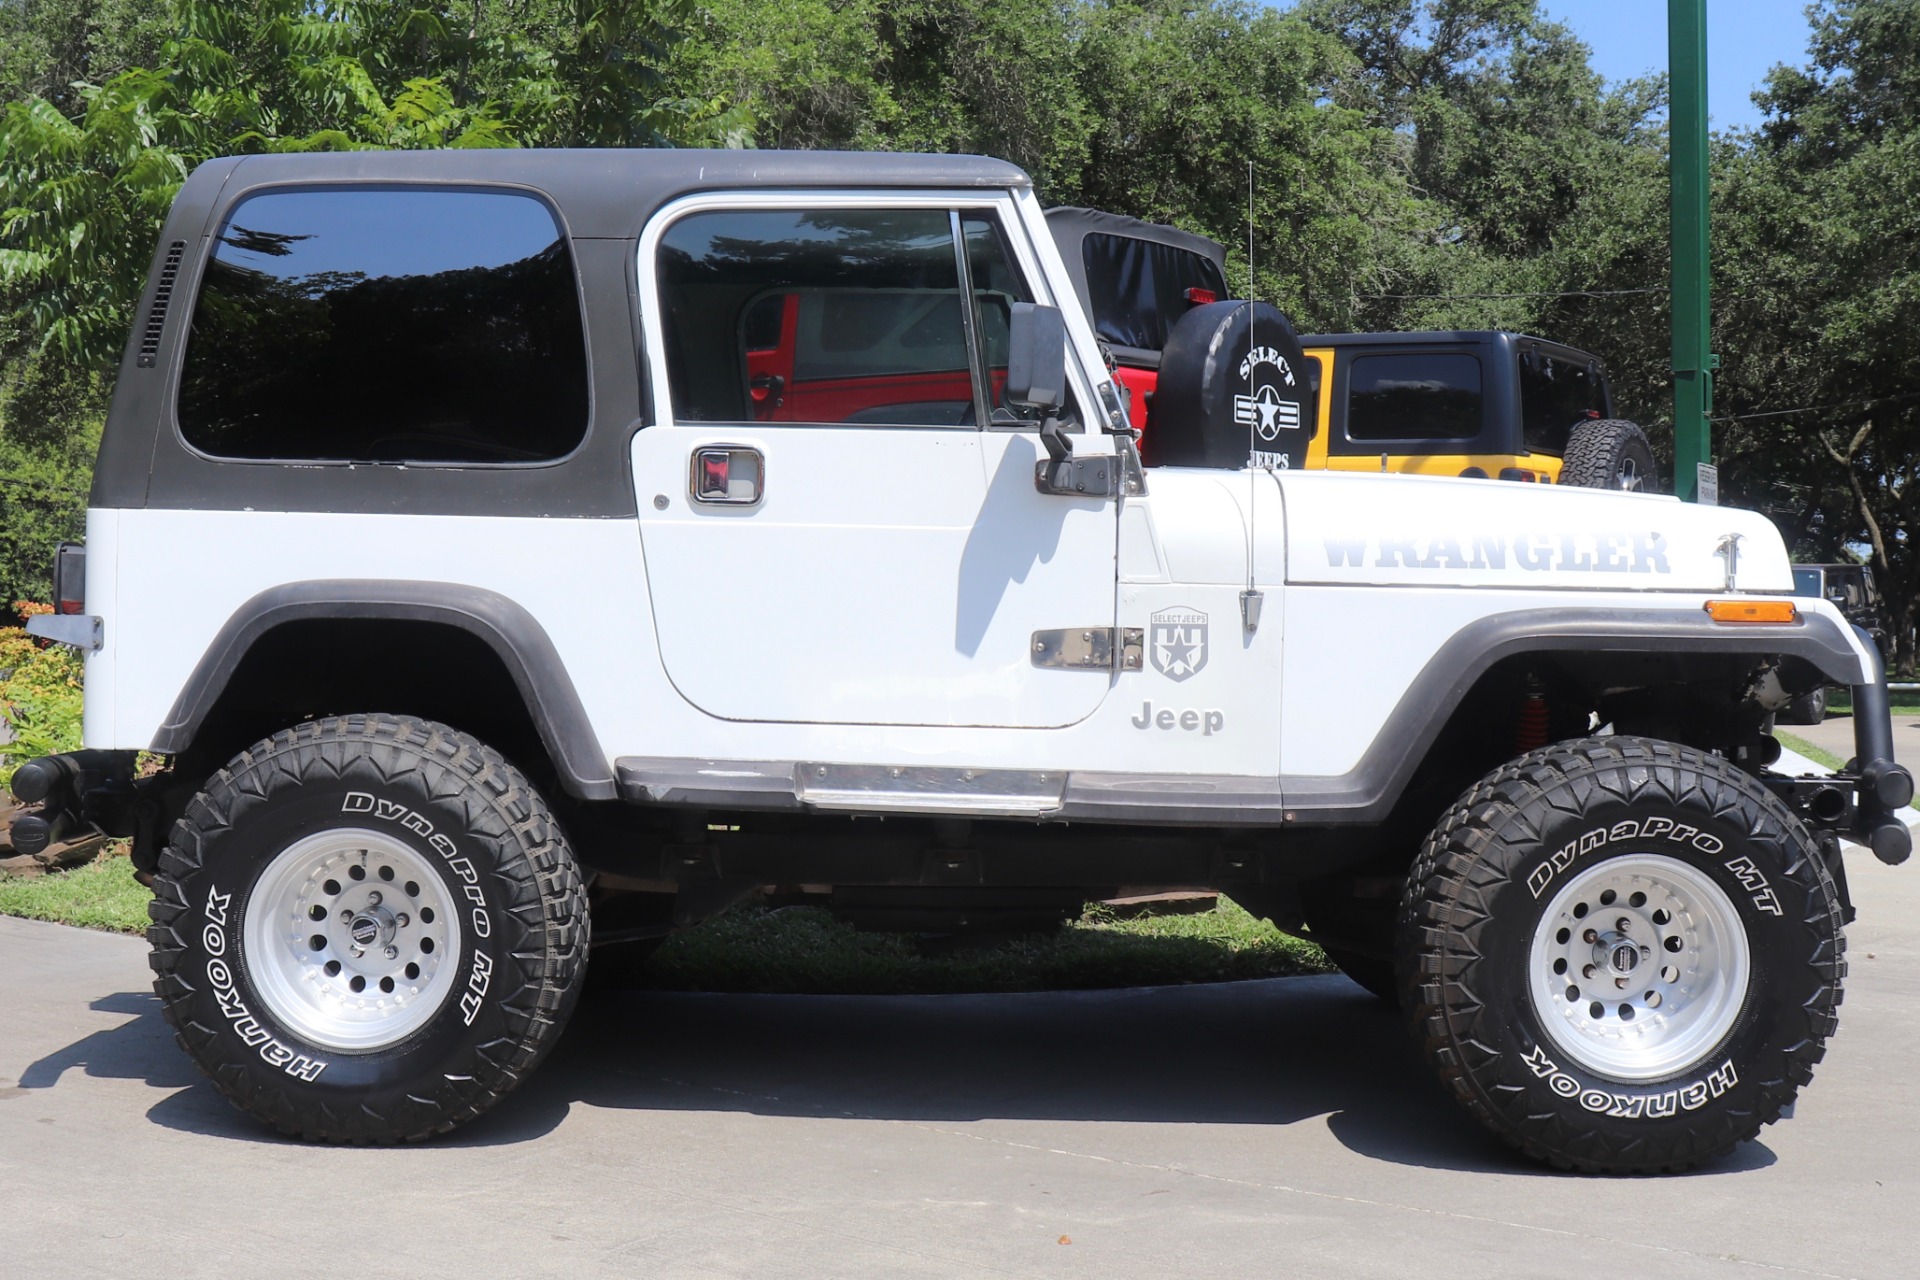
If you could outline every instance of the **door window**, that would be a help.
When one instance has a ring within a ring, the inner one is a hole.
[[[974,424],[974,388],[950,214],[944,210],[733,210],[694,213],[677,221],[664,233],[658,255],[659,286],[666,313],[665,348],[675,415],[680,421],[826,423],[961,427]]]

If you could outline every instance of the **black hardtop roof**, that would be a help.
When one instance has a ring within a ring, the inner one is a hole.
[[[836,188],[1028,188],[1031,180],[1014,164],[980,156],[862,152],[662,149],[615,150],[462,149],[430,151],[366,151],[254,155],[208,160],[194,171],[181,195],[227,206],[261,185],[350,182],[514,184],[538,190],[554,200],[574,238],[633,238],[654,210],[680,196],[716,189]]]
[[[1478,331],[1399,331],[1358,333],[1300,334],[1299,340],[1303,347],[1319,346],[1430,345],[1484,345],[1505,346],[1522,343],[1535,343],[1591,359],[1598,358],[1563,343],[1515,331],[1482,330]]]

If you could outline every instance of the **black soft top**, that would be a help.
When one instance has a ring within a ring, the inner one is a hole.
[[[1217,301],[1226,299],[1224,246],[1206,237],[1138,219],[1079,207],[1063,206],[1047,210],[1047,220],[1077,294],[1096,331],[1122,362],[1156,367],[1168,334],[1188,306],[1183,289],[1194,285],[1213,291]],[[1090,250],[1089,236],[1098,237]]]

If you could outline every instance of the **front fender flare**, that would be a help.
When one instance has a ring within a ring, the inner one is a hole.
[[[1283,776],[1280,780],[1291,825],[1375,823],[1391,810],[1440,731],[1479,678],[1499,660],[1523,653],[1574,652],[1653,653],[1731,653],[1790,656],[1807,661],[1838,685],[1857,686],[1877,680],[1877,668],[1866,663],[1845,629],[1820,613],[1805,613],[1793,624],[1737,626],[1716,623],[1702,611],[1649,609],[1601,614],[1586,609],[1546,608],[1502,613],[1476,620],[1450,637],[1420,671],[1380,728],[1371,746],[1352,770],[1339,776]]]

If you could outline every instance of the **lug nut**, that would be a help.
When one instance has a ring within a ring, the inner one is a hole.
[[[405,913],[399,913],[396,918],[396,922],[399,927],[407,927],[410,923],[410,916]]]
[[[356,944],[350,947],[350,954],[357,959],[363,957],[366,949]]]
[[[376,906],[382,902],[382,895],[379,891],[375,890],[369,893],[368,898],[369,905]]]
[[[1615,981],[1617,989],[1625,989],[1629,984],[1629,979],[1623,976],[1616,979]]]
[[[396,959],[399,953],[397,946],[390,945],[385,948],[384,953],[385,957],[390,960]]]
[[[1596,930],[1589,928],[1582,933],[1582,940],[1591,944],[1598,942],[1598,936]]]
[[[1644,946],[1640,947],[1640,955],[1643,960],[1650,958],[1652,953],[1651,948]]]
[[[1632,923],[1629,917],[1622,916],[1616,921],[1617,931],[1624,934],[1629,932]]]
[[[340,913],[341,921],[350,923],[355,915],[351,909],[343,909]]]
[[[1595,975],[1596,967],[1591,964],[1583,965],[1582,974],[1583,978],[1592,979]]]

